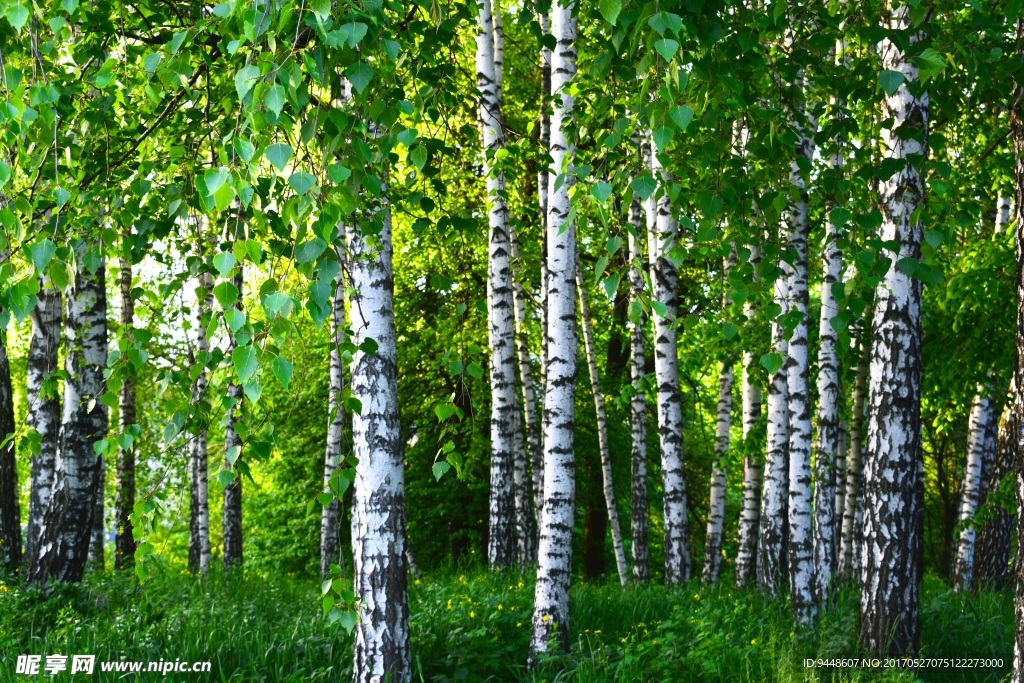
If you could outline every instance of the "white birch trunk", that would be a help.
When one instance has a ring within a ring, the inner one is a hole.
[[[56,454],[59,446],[59,432],[61,417],[61,401],[54,382],[48,386],[45,381],[57,370],[59,349],[61,341],[61,293],[47,282],[41,282],[36,306],[31,315],[33,326],[27,361],[28,428],[37,431],[40,437],[40,453],[31,459],[29,513],[26,537],[25,567],[33,567],[37,561],[38,541],[53,485]]]
[[[876,287],[872,337],[867,442],[864,472],[864,548],[858,628],[860,647],[877,655],[916,656],[919,646],[918,589],[921,576],[919,516],[922,512],[920,411],[921,347],[921,281],[913,280],[896,265],[902,259],[920,259],[923,228],[915,215],[924,195],[922,163],[927,154],[928,92],[920,90],[913,45],[923,39],[923,31],[912,35],[908,54],[888,37],[879,44],[883,69],[901,72],[907,81],[883,101],[880,119],[894,121],[890,127],[882,129],[881,153],[889,158],[906,160],[906,167],[879,185],[883,219],[880,238],[898,243],[898,252],[889,254],[894,264]],[[889,29],[903,33],[912,27],[908,6],[902,5],[890,12]]]
[[[190,522],[189,567],[191,571],[204,574],[209,570],[211,558],[208,477],[209,467],[207,430],[204,425],[192,438],[190,452]],[[194,362],[200,363],[202,368],[192,385],[192,401],[195,406],[206,400],[208,381],[206,367],[209,361],[209,341],[207,337],[207,327],[210,321],[213,302],[212,287],[212,276],[207,272],[201,272],[197,295],[194,328],[196,332],[196,348]]]
[[[650,579],[648,536],[647,450],[646,433],[647,429],[646,400],[644,384],[645,370],[645,348],[643,312],[641,308],[639,320],[630,323],[630,363],[633,394],[630,403],[631,449],[631,555],[633,578],[637,583],[647,583]],[[638,308],[643,290],[643,282],[640,270],[643,259],[643,251],[640,242],[644,230],[639,199],[635,195],[630,206],[629,221],[632,230],[627,234],[630,264],[629,276],[630,282],[631,304]]]
[[[341,273],[336,277],[332,312],[329,363],[329,388],[328,399],[329,421],[326,443],[323,479],[324,491],[330,493],[330,481],[341,461],[342,441],[345,423],[345,415],[342,401],[344,386],[343,368],[340,347],[344,342],[346,325],[345,312],[345,285]],[[320,571],[322,579],[329,577],[331,564],[339,563],[340,530],[339,521],[340,500],[332,495],[332,500],[321,510],[320,539]]]
[[[120,569],[133,566],[136,547],[131,519],[135,501],[135,476],[136,462],[134,449],[118,450],[115,507],[115,568]],[[123,333],[134,328],[134,302],[132,296],[132,269],[130,261],[123,257],[120,261],[120,298],[121,306],[119,317]],[[120,429],[123,434],[137,421],[134,377],[130,376],[125,378],[119,393],[119,411]]]
[[[515,389],[515,370],[514,309],[510,260],[511,249],[508,231],[508,211],[505,203],[503,174],[495,167],[495,155],[504,145],[500,104],[500,91],[495,68],[495,39],[490,0],[481,0],[478,5],[478,26],[476,58],[477,83],[480,94],[479,115],[481,121],[488,210],[488,296],[491,406],[490,435],[491,445],[488,544],[488,560],[492,571],[511,567],[515,560],[514,438],[518,399]]]
[[[551,121],[550,144],[551,167],[549,178],[547,229],[547,348],[544,405],[544,505],[539,539],[538,566],[530,648],[531,662],[547,651],[552,638],[562,650],[569,649],[569,597],[575,491],[574,433],[574,408],[577,351],[575,298],[575,224],[570,218],[569,190],[573,152],[565,132],[572,116],[573,96],[568,92],[576,71],[576,22],[573,3],[564,4],[554,3],[552,7],[552,30],[557,43],[552,59],[552,90],[555,100]]]
[[[868,367],[869,363],[870,341],[866,337],[862,343],[862,351],[858,364],[854,390],[851,427],[846,471],[844,505],[842,516],[842,531],[838,575],[844,582],[859,578],[861,565],[860,558],[863,489],[862,475],[863,467],[863,449]]]
[[[106,437],[108,418],[107,407],[98,400],[105,389],[104,371],[107,359],[105,267],[102,260],[95,273],[90,273],[82,266],[76,275],[74,287],[67,301],[67,346],[66,369],[69,379],[65,380],[60,439],[54,466],[54,483],[45,513],[38,543],[38,555],[26,578],[29,583],[43,584],[51,580],[61,582],[79,582],[82,578],[86,562],[100,473],[100,461],[93,444]]]
[[[653,314],[654,330],[655,370],[657,381],[657,407],[662,474],[665,571],[665,585],[677,585],[689,580],[691,571],[688,523],[688,506],[684,466],[682,409],[678,367],[677,312],[677,271],[670,255],[677,243],[677,225],[668,195],[668,177],[651,142],[651,170],[662,186],[655,204],[653,196],[648,202],[648,237],[650,274],[653,285],[652,300],[664,304],[665,315]]]
[[[596,414],[604,496],[607,510],[617,571],[621,585],[628,585],[629,570],[626,561],[624,546],[613,483],[610,447],[608,441],[608,429],[604,397],[600,384],[589,306],[577,255],[576,262],[576,285],[578,290],[585,350]]]
[[[716,436],[714,448],[715,459],[712,470],[704,563],[702,579],[705,584],[713,585],[719,581],[722,557],[722,539],[724,522],[727,472],[725,461],[729,448],[732,406],[733,369],[730,363],[723,362],[720,366],[716,424]]]
[[[375,240],[378,247],[372,250],[362,233],[366,226],[348,227],[348,270],[352,290],[350,308],[352,342],[358,347],[368,338],[378,343],[375,355],[358,350],[354,355],[350,371],[352,396],[361,402],[361,413],[352,415],[353,454],[357,461],[352,504],[353,590],[360,601],[360,619],[355,629],[354,656],[355,682],[376,683],[390,676],[391,681],[403,683],[411,679],[407,586],[408,572],[403,458],[404,454],[398,402],[396,334],[394,320],[391,222],[390,207],[386,202],[376,207],[371,219],[381,229]]]
[[[970,589],[974,573],[975,527],[968,521],[977,511],[981,495],[982,478],[984,474],[984,463],[989,445],[988,433],[991,429],[994,418],[993,401],[986,387],[978,385],[972,404],[969,420],[967,451],[958,517],[958,525],[964,526],[959,534],[955,562],[953,587],[956,592]]]
[[[223,466],[225,470],[234,469],[234,478],[224,487],[222,511],[223,565],[226,571],[235,566],[240,566],[243,560],[242,493],[242,473],[236,464],[241,458],[242,440],[235,427],[243,407],[244,396],[242,387],[233,377],[228,383],[226,391],[230,404],[227,414],[224,431],[225,439],[225,455]],[[244,279],[241,265],[239,265],[234,278],[234,284],[239,294],[237,308],[241,308],[241,302],[244,298]],[[229,345],[228,356],[234,350],[236,343],[232,335]],[[226,455],[235,451],[236,465],[232,463]]]

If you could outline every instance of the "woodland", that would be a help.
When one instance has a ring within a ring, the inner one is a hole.
[[[35,679],[22,669],[27,656],[94,654],[99,661],[210,661],[210,673],[174,674],[176,680],[409,682],[414,681],[1024,680],[1024,133],[1024,2],[1020,0],[597,0],[360,0],[131,0],[0,0],[0,682]],[[99,681],[131,678],[97,669]]]

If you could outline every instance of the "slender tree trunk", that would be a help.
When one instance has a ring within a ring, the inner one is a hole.
[[[987,475],[986,498],[983,504],[988,507],[988,514],[978,533],[975,565],[974,582],[975,588],[986,587],[1002,590],[1010,580],[1010,553],[1014,519],[1011,512],[995,504],[991,497],[1005,477],[1013,471],[1020,425],[1013,408],[1017,393],[1013,388],[1008,401],[999,422],[997,444],[992,468]]]
[[[1024,389],[1024,85],[1019,77],[1015,75],[1012,102],[1010,113],[1010,125],[1014,154],[1015,249],[1017,259],[1016,286],[1017,321],[1013,385],[1016,389],[1012,409],[1015,422],[1012,441],[1017,509],[1016,517],[1018,552],[1018,558],[1014,565],[1015,583],[1015,630],[1012,683],[1024,683],[1024,561],[1022,561],[1024,544],[1024,456],[1024,397],[1022,393]],[[1016,24],[1016,55],[1019,60],[1024,53],[1024,18],[1018,18]]]
[[[328,396],[329,422],[327,434],[323,477],[324,491],[331,493],[330,482],[341,462],[342,442],[345,423],[345,415],[342,403],[344,386],[343,367],[340,350],[344,340],[346,326],[344,298],[345,284],[340,273],[335,281],[329,360],[329,392]],[[330,576],[330,565],[338,562],[340,538],[339,513],[341,501],[332,495],[332,501],[322,509],[320,531],[320,571],[322,579]]]
[[[1003,236],[1007,227],[1009,226],[1012,207],[1012,203],[1010,197],[1003,195],[1001,192],[997,199],[995,226],[994,234],[996,238]]]
[[[742,405],[742,424],[745,456],[744,462],[741,509],[738,532],[738,549],[735,567],[735,586],[741,588],[753,581],[756,577],[760,514],[764,464],[758,454],[761,445],[753,443],[755,428],[760,420],[762,399],[761,388],[753,378],[751,370],[755,362],[754,354],[747,350],[743,356]],[[751,253],[749,261],[756,275],[760,259],[760,248],[756,245],[749,245]],[[744,312],[749,319],[755,314],[755,306],[748,301],[744,305]]]
[[[59,445],[59,433],[61,417],[61,403],[55,380],[47,381],[57,369],[61,332],[62,297],[59,290],[41,281],[35,310],[31,314],[33,326],[27,361],[28,427],[39,434],[40,452],[31,459],[29,515],[26,539],[25,565],[31,567],[37,564],[38,543],[54,480],[55,459]]]
[[[733,371],[731,363],[724,362],[720,364],[719,387],[717,409],[715,450],[715,460],[712,469],[704,563],[702,578],[704,583],[712,585],[718,583],[722,558],[722,539],[724,523],[727,469],[725,463],[729,448],[729,434],[731,426]]]
[[[234,476],[224,488],[222,513],[223,533],[223,564],[226,571],[243,563],[242,493],[242,472],[238,464],[242,462],[241,457],[242,441],[236,428],[243,406],[244,397],[242,386],[232,378],[228,384],[226,392],[230,404],[225,425],[225,455],[223,466],[225,470],[233,470]],[[243,297],[244,278],[241,265],[239,265],[233,282],[239,293],[239,302]],[[232,337],[229,354],[235,349],[235,343]]]
[[[858,628],[861,647],[878,655],[916,656],[919,646],[918,589],[921,576],[919,515],[922,509],[920,411],[921,343],[921,284],[893,265],[876,288],[872,335],[867,443],[864,471],[864,551]],[[906,160],[905,168],[880,185],[883,219],[881,239],[898,243],[898,252],[891,255],[894,264],[905,258],[919,259],[923,228],[914,215],[924,194],[922,162],[927,152],[928,93],[918,85],[918,70],[911,57],[887,37],[880,44],[883,69],[901,72],[906,80],[893,95],[885,98],[881,118],[895,122],[882,132],[882,151],[890,158]],[[908,5],[893,9],[889,28],[897,32],[912,28]],[[924,36],[920,31],[911,38],[911,47]]]
[[[648,535],[647,454],[646,433],[647,429],[646,400],[644,383],[645,371],[645,348],[643,310],[639,302],[644,288],[639,265],[643,262],[643,253],[640,241],[644,229],[639,198],[635,196],[630,206],[629,219],[631,229],[628,235],[629,260],[630,302],[636,318],[630,322],[630,364],[632,387],[632,395],[630,403],[631,449],[631,557],[634,582],[647,583],[650,579]]]
[[[604,498],[607,510],[617,571],[621,585],[628,585],[629,575],[613,483],[611,455],[608,440],[608,429],[605,406],[604,395],[600,385],[589,306],[578,258],[576,258],[576,283],[579,295],[582,327],[584,335],[585,349],[596,413]]]
[[[557,648],[567,650],[569,643],[569,594],[571,570],[573,515],[575,501],[574,410],[577,350],[575,297],[575,224],[571,217],[568,191],[571,180],[573,150],[566,136],[572,115],[573,98],[569,91],[576,72],[576,22],[573,2],[552,4],[552,31],[557,43],[552,58],[552,92],[555,98],[550,135],[551,168],[549,178],[547,229],[547,347],[544,404],[544,506],[539,537],[538,564],[530,653],[531,663],[547,651],[553,638]]]
[[[767,411],[767,441],[758,535],[757,570],[757,583],[761,590],[773,595],[782,587],[783,583],[787,528],[788,468],[789,421],[787,372],[784,367],[770,375],[768,388]],[[774,284],[774,302],[781,310],[780,315],[788,312],[789,294],[788,277],[780,276]],[[771,322],[773,352],[780,357],[785,358],[788,346],[783,327],[776,319]]]
[[[516,477],[523,477],[523,483],[517,486],[525,497],[525,505],[521,495],[517,495],[517,561],[522,567],[536,563],[537,535],[539,512],[542,508],[542,498],[536,484],[543,475],[543,464],[540,439],[540,430],[526,324],[526,292],[517,276],[520,260],[518,239],[510,224],[510,239],[514,272],[513,283],[513,300],[514,306],[517,356],[522,400],[521,405],[526,438],[525,445],[526,459],[516,457]],[[525,478],[525,469],[520,473],[520,463],[524,464],[529,461],[531,478]],[[523,429],[517,427],[516,434],[522,439]],[[517,445],[516,454],[524,453],[524,449]]]
[[[988,434],[994,419],[993,402],[986,387],[979,385],[972,403],[969,420],[967,453],[961,490],[961,498],[957,525],[964,525],[959,535],[954,569],[953,588],[957,592],[969,589],[973,581],[976,533],[971,519],[977,511],[981,498],[982,477],[986,475],[984,466],[989,445]]]
[[[209,570],[211,550],[210,545],[209,522],[208,472],[209,468],[207,427],[204,423],[192,438],[189,455],[191,476],[190,487],[190,515],[189,568],[192,572],[205,573]],[[194,328],[196,332],[196,348],[194,362],[198,363],[201,368],[192,386],[192,401],[194,406],[205,405],[208,382],[206,370],[210,351],[207,330],[210,321],[213,299],[211,274],[201,271],[196,304]]]
[[[854,390],[851,428],[846,471],[844,506],[842,514],[842,531],[838,575],[844,581],[850,581],[859,578],[861,567],[861,527],[863,507],[863,445],[868,366],[870,362],[870,340],[866,336],[861,343],[862,350],[858,363]]]
[[[479,111],[482,128],[489,226],[488,293],[491,407],[490,436],[491,441],[488,558],[491,570],[499,570],[512,566],[515,558],[514,436],[515,416],[519,409],[515,388],[514,302],[512,292],[511,249],[508,231],[508,211],[505,203],[503,174],[495,166],[497,152],[504,147],[501,113],[501,97],[495,67],[493,19],[490,0],[482,0],[478,5],[478,26],[476,58],[477,84],[480,92]]]
[[[106,464],[104,456],[99,456],[99,464],[98,483],[95,496],[90,525],[90,535],[88,555],[88,565],[90,569],[104,570],[105,498]]]
[[[676,323],[678,305],[676,268],[669,255],[677,244],[677,223],[673,216],[668,191],[669,180],[652,142],[651,147],[651,169],[661,186],[656,204],[648,209],[648,235],[650,272],[653,285],[652,299],[664,305],[665,315],[654,314],[655,373],[657,380],[657,406],[662,475],[665,569],[665,583],[670,586],[680,584],[688,580],[691,574],[687,493],[684,466],[682,408],[678,363],[678,345]]]
[[[548,255],[550,168],[551,170],[550,149],[551,131],[550,102],[552,94],[552,51],[545,46],[541,47],[541,102],[539,128],[539,148],[542,153],[538,174],[538,189],[541,231],[540,306],[541,350],[539,373],[541,404],[546,393],[547,386],[548,312]],[[538,535],[541,524],[543,505],[543,487],[544,483],[543,464],[542,469],[535,476],[533,484],[536,500],[540,502],[536,507]],[[542,34],[548,35],[552,32],[548,12],[539,12],[538,18]],[[544,433],[542,425],[539,432],[542,454]]]
[[[135,542],[132,525],[130,518],[135,504],[135,454],[133,449],[120,449],[117,465],[117,481],[115,503],[115,569],[123,569],[134,565]],[[120,264],[120,297],[121,301],[120,320],[123,334],[135,335],[132,331],[134,324],[134,304],[131,293],[132,285],[132,268],[129,259],[122,258]],[[130,376],[124,379],[119,396],[120,429],[123,434],[137,422],[134,383],[134,378]]]
[[[371,225],[348,227],[348,269],[352,290],[350,308],[352,342],[359,348],[367,338],[377,342],[375,355],[357,349],[350,368],[351,395],[362,403],[361,412],[352,414],[353,454],[357,461],[352,503],[353,591],[364,607],[355,630],[354,665],[356,683],[375,683],[386,678],[398,683],[411,680],[407,585],[408,563],[405,510],[404,453],[398,401],[396,333],[394,322],[391,205],[385,201],[374,208]],[[367,243],[364,233],[375,234],[376,248]]]
[[[0,446],[0,571],[5,570],[13,573],[20,567],[22,550],[19,500],[15,454],[15,442],[13,435],[15,431],[14,400],[6,341],[6,329],[0,329],[0,442],[6,441],[6,445]]]
[[[107,407],[98,400],[106,388],[103,374],[107,360],[105,267],[102,259],[94,274],[82,266],[76,275],[74,289],[67,303],[67,353],[63,411],[59,446],[55,460],[53,486],[44,516],[40,533],[36,560],[26,578],[31,583],[42,584],[50,581],[81,582],[87,559],[92,521],[100,479],[100,462],[93,445],[105,437],[108,425]]]

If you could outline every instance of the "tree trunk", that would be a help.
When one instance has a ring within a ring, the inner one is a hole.
[[[108,425],[107,407],[99,399],[105,388],[103,373],[107,360],[105,267],[102,259],[94,274],[82,266],[76,274],[74,289],[68,300],[66,369],[68,377],[65,383],[60,439],[54,466],[54,482],[41,527],[37,557],[27,576],[29,583],[43,584],[49,581],[81,582],[87,558],[92,522],[100,479],[100,461],[93,444],[105,438]]]
[[[136,546],[130,516],[133,512],[135,501],[135,451],[130,447],[128,450],[120,449],[118,455],[115,506],[115,569],[133,567]],[[121,301],[120,320],[123,334],[131,334],[134,338],[134,304],[131,293],[132,285],[132,269],[130,261],[126,258],[122,258],[120,264],[120,297]],[[134,383],[134,378],[130,376],[124,379],[119,396],[120,429],[123,434],[137,423]]]
[[[569,643],[569,594],[571,570],[573,516],[575,495],[574,410],[577,350],[575,297],[575,224],[571,218],[568,191],[571,182],[572,150],[566,136],[572,115],[573,99],[569,91],[576,69],[576,22],[573,2],[552,4],[552,31],[557,43],[552,58],[552,90],[555,100],[551,119],[550,148],[549,203],[547,221],[547,347],[544,404],[544,506],[539,537],[538,566],[529,661],[534,664],[540,654],[546,653],[553,638],[557,648],[567,650]]]
[[[100,456],[98,469],[97,484],[90,526],[90,535],[88,555],[88,565],[90,569],[104,570],[105,498],[106,465],[104,456]]]
[[[844,506],[842,514],[842,528],[838,575],[844,581],[859,580],[861,566],[861,553],[863,498],[863,444],[868,367],[870,363],[870,340],[866,337],[861,343],[861,353],[858,361],[853,400],[852,417],[846,472]]]
[[[630,206],[629,219],[631,229],[628,235],[630,296],[630,304],[636,318],[630,323],[630,365],[632,385],[632,396],[630,402],[631,449],[631,557],[634,582],[647,583],[650,579],[648,536],[647,452],[646,433],[647,429],[646,400],[644,383],[645,371],[645,348],[643,310],[640,304],[643,288],[643,282],[640,270],[643,259],[643,252],[640,243],[643,227],[639,197],[634,196]]]
[[[876,287],[872,334],[867,442],[864,470],[864,548],[858,628],[860,646],[878,655],[915,656],[919,647],[918,589],[921,576],[919,515],[922,509],[920,474],[921,281],[912,279],[896,265],[902,258],[919,259],[923,228],[914,215],[924,195],[922,163],[927,151],[928,91],[918,91],[918,70],[911,57],[887,37],[880,44],[883,69],[901,72],[906,80],[891,96],[885,97],[881,119],[894,121],[890,128],[882,130],[881,152],[890,158],[906,160],[905,168],[880,185],[880,200],[883,216],[881,239],[898,243],[898,253],[891,254],[893,265]],[[897,32],[911,28],[908,6],[893,9],[889,28]],[[913,35],[910,45],[920,41],[924,34]],[[908,86],[913,85],[920,95],[912,94]]]
[[[973,582],[976,534],[972,518],[977,511],[981,498],[983,477],[988,475],[984,467],[989,445],[988,433],[994,420],[993,401],[986,387],[979,384],[972,402],[968,430],[967,453],[961,490],[961,496],[958,519],[958,526],[963,526],[958,539],[953,581],[953,587],[956,592],[968,590]]]
[[[353,356],[350,372],[352,396],[361,402],[361,412],[352,414],[353,455],[357,461],[352,504],[353,590],[363,609],[355,629],[354,666],[356,683],[383,681],[386,676],[397,683],[411,680],[407,586],[407,545],[405,512],[404,453],[398,402],[396,333],[394,322],[391,214],[387,200],[373,207],[372,225],[348,227],[348,270],[351,284],[350,319],[352,341],[358,348],[369,338],[377,343],[377,352],[371,355],[359,348]],[[368,244],[363,232],[375,234],[376,248]]]
[[[607,510],[617,571],[621,585],[627,585],[629,572],[627,564],[616,499],[613,484],[611,455],[608,440],[608,428],[605,407],[604,395],[600,385],[589,306],[578,258],[576,258],[576,283],[579,294],[580,308],[586,355],[595,407],[598,435],[604,500]]]
[[[495,165],[497,152],[504,147],[501,113],[501,96],[495,72],[494,35],[490,0],[482,0],[478,7],[478,25],[476,57],[477,83],[480,94],[478,111],[482,126],[483,163],[486,183],[489,229],[488,257],[488,301],[491,405],[490,436],[491,447],[488,546],[488,560],[492,571],[511,567],[515,559],[514,434],[515,416],[519,409],[515,386],[514,306],[512,292],[511,249],[508,231],[508,212],[504,197],[504,176]]]
[[[735,567],[735,586],[740,589],[756,578],[760,514],[760,501],[764,464],[758,454],[761,445],[753,443],[754,430],[760,420],[762,399],[761,388],[752,377],[751,367],[755,364],[754,354],[747,350],[743,356],[742,403],[742,424],[745,456],[744,461],[741,510],[738,533],[738,549]],[[756,276],[760,255],[760,247],[751,244],[749,262]],[[748,319],[754,316],[755,306],[748,300],[744,305],[744,312]]]
[[[716,427],[715,458],[712,471],[703,573],[702,578],[705,584],[712,585],[718,583],[722,558],[722,539],[725,511],[726,483],[727,472],[725,460],[728,453],[731,422],[732,402],[733,370],[731,364],[723,362],[720,366]]]
[[[773,595],[783,586],[787,526],[788,468],[789,421],[787,373],[783,367],[770,375],[768,388],[767,411],[767,441],[758,535],[757,570],[757,583],[761,590]],[[774,284],[774,303],[781,308],[780,315],[788,313],[789,297],[788,277],[780,276]],[[785,359],[788,347],[783,328],[777,319],[771,322],[773,353]]]
[[[344,297],[345,287],[343,278],[340,273],[335,280],[329,359],[329,384],[328,405],[330,422],[328,426],[323,477],[324,491],[331,495],[331,501],[322,509],[320,531],[320,568],[321,578],[329,577],[331,564],[338,564],[340,539],[339,511],[341,502],[332,492],[330,483],[341,462],[342,442],[345,423],[345,415],[343,405],[344,376],[340,348],[344,341],[346,327]]]
[[[224,487],[222,515],[223,531],[223,564],[226,571],[243,563],[242,494],[242,472],[239,466],[243,461],[241,457],[242,442],[236,428],[243,405],[244,398],[242,386],[233,378],[229,381],[226,392],[229,402],[228,414],[225,426],[225,456],[222,468],[234,472],[231,481]],[[243,300],[244,279],[241,265],[239,265],[233,282],[239,293],[238,302]],[[232,337],[229,347],[229,357],[234,350],[236,343]]]
[[[54,480],[55,459],[59,445],[59,433],[61,417],[61,403],[55,380],[46,381],[57,371],[61,331],[62,293],[45,282],[41,282],[35,309],[31,314],[33,326],[27,361],[28,428],[39,433],[40,451],[31,460],[29,516],[26,538],[25,565],[31,567],[37,564],[38,543]]]
[[[526,293],[521,281],[517,278],[520,259],[518,240],[515,232],[510,224],[509,232],[514,272],[513,277],[513,299],[515,314],[516,345],[521,393],[521,405],[526,438],[525,449],[517,445],[516,478],[522,477],[522,484],[516,484],[517,562],[522,566],[536,564],[537,530],[539,526],[539,512],[542,508],[542,495],[537,485],[543,474],[543,465],[540,438],[540,427],[538,418],[532,366],[526,324]],[[530,466],[530,479],[525,476],[526,460]],[[523,430],[520,425],[516,430],[517,437],[522,438]],[[525,452],[525,458],[517,457]]]
[[[0,449],[0,571],[5,569],[13,574],[20,566],[22,549],[19,500],[15,454],[15,442],[14,397],[11,381],[6,341],[6,329],[0,329],[0,442],[6,442]],[[6,317],[1,311],[0,316]]]
[[[665,585],[677,585],[689,580],[691,574],[687,494],[684,466],[682,409],[678,364],[678,346],[676,324],[678,304],[676,267],[669,256],[677,243],[677,223],[673,216],[668,191],[669,180],[652,141],[651,148],[651,168],[661,187],[655,204],[653,196],[648,202],[648,236],[650,275],[653,285],[652,300],[664,304],[665,314],[653,314],[659,436],[662,475],[665,570]]]
[[[1014,519],[1011,512],[996,504],[992,497],[1004,478],[1013,471],[1017,436],[1020,432],[1020,426],[1013,408],[1016,397],[1016,390],[1012,389],[1008,402],[999,421],[997,444],[992,468],[985,476],[988,481],[984,503],[988,508],[986,519],[978,532],[974,578],[975,588],[987,587],[997,590],[1005,588],[1010,578],[1010,552]]]
[[[207,427],[205,422],[192,437],[189,457],[191,474],[190,493],[189,571],[206,574],[210,565],[209,505],[208,488],[208,440]],[[205,405],[208,382],[206,368],[209,361],[209,341],[207,337],[207,328],[210,322],[213,299],[212,290],[212,276],[207,272],[201,272],[197,295],[194,328],[196,332],[196,348],[194,362],[200,365],[200,370],[192,386],[192,401],[194,406]]]

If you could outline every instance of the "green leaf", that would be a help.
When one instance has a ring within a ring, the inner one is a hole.
[[[279,171],[283,171],[291,157],[294,149],[289,145],[281,143],[277,143],[266,148],[264,155],[271,164]]]
[[[451,466],[448,462],[444,461],[439,461],[434,463],[432,467],[432,471],[437,481],[440,481],[444,474],[448,472],[451,468]]]
[[[58,207],[61,208],[65,205],[70,197],[71,192],[60,187],[57,187],[55,191],[55,201]]]
[[[280,116],[285,102],[285,95],[284,88],[279,84],[274,84],[274,86],[269,90],[264,98],[264,103],[268,109],[274,112],[275,116]]]
[[[295,257],[298,264],[308,263],[316,260],[323,253],[328,244],[318,236],[297,246],[295,252]]]
[[[56,253],[56,246],[48,237],[27,248],[32,260],[37,270],[40,274]]]
[[[652,132],[652,136],[658,151],[663,151],[667,148],[674,136],[674,132],[671,128],[665,127],[661,127]]]
[[[235,476],[234,472],[230,470],[221,470],[218,474],[218,481],[220,482],[221,486],[225,488],[230,485],[233,480]]]
[[[620,283],[621,279],[621,275],[617,273],[614,273],[606,278],[603,283],[605,291],[609,299],[613,299]]]
[[[245,96],[251,91],[260,75],[260,71],[258,67],[250,64],[243,67],[236,73],[234,81],[239,100],[244,100]]]
[[[216,193],[219,188],[223,185],[226,180],[228,175],[228,171],[227,167],[222,166],[216,169],[211,168],[206,171],[204,175],[204,183],[208,194],[212,196]]]
[[[222,282],[215,287],[213,291],[214,296],[223,308],[227,309],[234,305],[238,298],[239,292],[236,286],[230,282]]]
[[[347,611],[343,611],[337,619],[337,623],[342,626],[348,634],[352,633],[357,622],[357,614],[353,611],[349,610]]]
[[[602,17],[610,24],[615,25],[619,14],[622,8],[622,0],[600,0],[599,7]]]
[[[10,168],[7,164],[0,160],[0,189],[9,181],[11,175]]]
[[[235,151],[242,159],[245,163],[249,163],[253,157],[255,149],[251,142],[242,138],[235,138],[233,141],[233,147]]]
[[[668,38],[664,38],[655,42],[655,49],[666,61],[670,61],[677,51],[678,51],[679,45],[678,41]]]
[[[292,306],[292,298],[287,294],[283,292],[275,292],[265,297],[263,304],[268,315],[271,319],[276,317],[280,314],[286,316],[290,313]]]
[[[236,347],[232,353],[232,362],[235,368],[239,378],[243,383],[249,380],[254,374],[258,366],[257,353],[256,349],[250,345]]]
[[[355,48],[366,35],[368,27],[365,23],[359,22],[351,22],[340,27],[342,31],[347,31],[348,35],[347,43],[349,47]]]
[[[739,330],[739,326],[734,323],[730,321],[725,323],[722,327],[722,331],[723,337],[727,340],[731,340],[737,334]]]
[[[272,370],[275,376],[285,389],[288,390],[291,379],[293,375],[293,363],[279,356],[274,359],[272,366]]]
[[[436,404],[434,410],[436,415],[437,415],[439,422],[443,422],[455,414],[455,408],[450,404]]]
[[[466,367],[466,373],[475,378],[478,379],[482,378],[483,374],[483,370],[482,367],[474,362],[470,362]]]
[[[358,62],[349,66],[344,73],[358,94],[361,93],[369,83],[373,76],[374,71],[370,66],[362,62]]]
[[[694,116],[693,110],[689,107],[685,105],[681,105],[669,109],[669,116],[681,132],[685,131],[692,120]]]
[[[902,72],[890,70],[884,70],[879,73],[878,80],[879,84],[888,96],[892,97],[898,89],[906,80],[905,76]]]
[[[30,14],[29,9],[22,5],[11,5],[7,7],[5,15],[12,26],[17,30],[19,34],[29,19]]]
[[[351,170],[341,164],[336,163],[329,165],[328,172],[332,180],[337,183],[341,183],[351,176]]]
[[[920,79],[924,82],[937,75],[943,71],[947,63],[945,58],[933,49],[929,47],[916,57],[915,61],[919,68]]]
[[[289,186],[299,195],[304,195],[310,191],[316,184],[316,178],[312,175],[304,171],[301,171],[290,174],[288,181]]]
[[[598,181],[591,189],[591,195],[598,201],[603,203],[609,198],[612,189],[611,185],[602,181]]]
[[[228,251],[224,251],[217,254],[213,259],[213,264],[222,277],[226,277],[229,272],[234,268],[238,261],[232,252]]]
[[[663,302],[657,301],[651,301],[651,305],[652,309],[658,316],[662,317],[666,317],[668,311],[667,307]]]
[[[780,370],[783,364],[783,359],[778,353],[768,353],[762,355],[760,359],[760,363],[767,371],[770,375],[774,374]]]
[[[654,193],[657,188],[657,181],[649,174],[646,173],[633,179],[630,185],[636,195],[643,201],[647,200]]]

